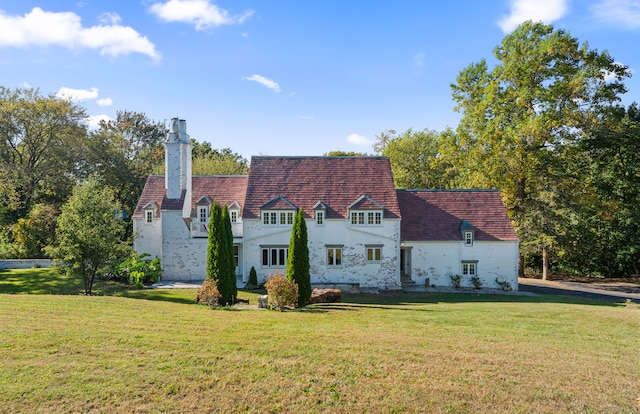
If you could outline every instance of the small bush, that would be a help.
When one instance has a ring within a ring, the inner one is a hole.
[[[449,274],[451,275],[449,275],[450,278],[452,287],[456,289],[460,288],[462,276],[458,274],[454,275]]]
[[[507,281],[502,280],[498,278],[495,279],[495,280],[497,284],[502,291],[512,291],[512,287],[510,283]]]
[[[286,308],[295,308],[298,303],[298,285],[293,281],[289,280],[281,274],[277,274],[273,275],[270,275],[269,280],[264,284],[267,291],[269,308],[279,310],[277,311],[282,311]]]
[[[206,279],[201,286],[198,291],[196,299],[197,303],[207,305],[212,308],[217,308],[220,303],[221,295],[218,290],[217,285],[217,281],[214,279]]]
[[[249,279],[245,287],[245,289],[256,289],[260,287],[257,280],[257,273],[255,269],[256,268],[252,266],[250,270],[249,277]]]
[[[480,277],[477,275],[475,275],[471,277],[471,281],[475,289],[481,289],[482,285],[482,281]]]

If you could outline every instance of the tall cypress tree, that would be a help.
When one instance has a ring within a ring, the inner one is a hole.
[[[305,306],[310,302],[311,294],[310,269],[307,230],[303,211],[299,209],[295,216],[289,245],[286,272],[286,276],[288,279],[296,282],[298,286],[298,306]]]
[[[221,260],[221,239],[220,234],[222,215],[220,205],[214,201],[211,211],[209,223],[208,236],[208,243],[206,271],[206,279],[217,280],[218,285],[220,284],[221,270],[222,265]]]
[[[225,205],[222,212],[221,227],[220,236],[221,234],[221,248],[222,256],[221,260],[224,264],[221,275],[219,285],[219,291],[222,296],[221,301],[224,304],[228,303],[231,304],[235,303],[237,292],[233,243],[233,237],[230,218],[227,206]]]

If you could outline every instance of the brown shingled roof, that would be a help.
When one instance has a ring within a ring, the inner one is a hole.
[[[207,196],[212,200],[216,201],[221,205],[228,205],[235,201],[241,204],[243,203],[246,190],[247,180],[247,176],[192,176],[192,203],[191,210],[194,211],[196,202]],[[166,193],[164,176],[153,175],[148,178],[133,216],[137,218],[142,217],[144,206],[151,202],[154,202],[159,205],[161,210],[181,210],[184,202],[184,190],[180,199],[168,199],[165,197]]]
[[[164,186],[165,184],[164,176],[152,175],[148,177],[139,200],[135,210],[133,216],[137,218],[143,217],[143,211],[146,205],[153,202],[162,209],[163,199],[166,193]],[[158,210],[156,214],[161,215]]]
[[[401,230],[402,239],[409,241],[439,241],[462,240],[461,225],[465,220],[475,228],[475,240],[481,241],[504,240],[518,240],[498,191],[476,190],[397,190],[402,215]]]
[[[192,181],[192,203],[191,210],[195,211],[195,203],[203,197],[208,196],[211,200],[216,201],[222,206],[230,204],[237,200],[241,207],[244,202],[247,185],[247,176],[233,175],[235,176],[193,176]]]
[[[348,207],[365,195],[384,207],[385,218],[400,218],[400,211],[388,157],[260,157],[251,158],[249,177],[243,218],[259,218],[260,207],[277,197],[281,196],[299,208],[303,209],[306,216],[310,216],[317,202],[322,201],[327,207],[327,218],[346,218]]]

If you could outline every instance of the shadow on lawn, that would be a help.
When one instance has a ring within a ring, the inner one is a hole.
[[[400,307],[423,304],[452,303],[541,303],[576,304],[613,307],[625,302],[624,298],[596,298],[562,295],[529,295],[507,294],[485,294],[465,292],[457,293],[432,293],[428,292],[412,293],[399,293],[361,294],[344,294],[341,302],[353,307],[374,307],[382,309],[396,310]],[[408,307],[407,310],[415,310]]]

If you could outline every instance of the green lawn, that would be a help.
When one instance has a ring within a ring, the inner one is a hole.
[[[349,295],[340,304],[316,305],[303,310],[284,312],[249,310],[212,310],[194,303],[195,290],[129,290],[113,284],[99,284],[96,297],[77,295],[83,289],[76,281],[60,278],[52,270],[0,271],[0,397],[0,412],[329,412],[333,413],[446,412],[456,413],[503,412],[593,412],[638,413],[640,392],[640,306],[549,296],[541,297],[458,294]],[[242,291],[242,296],[255,303],[256,294]]]

